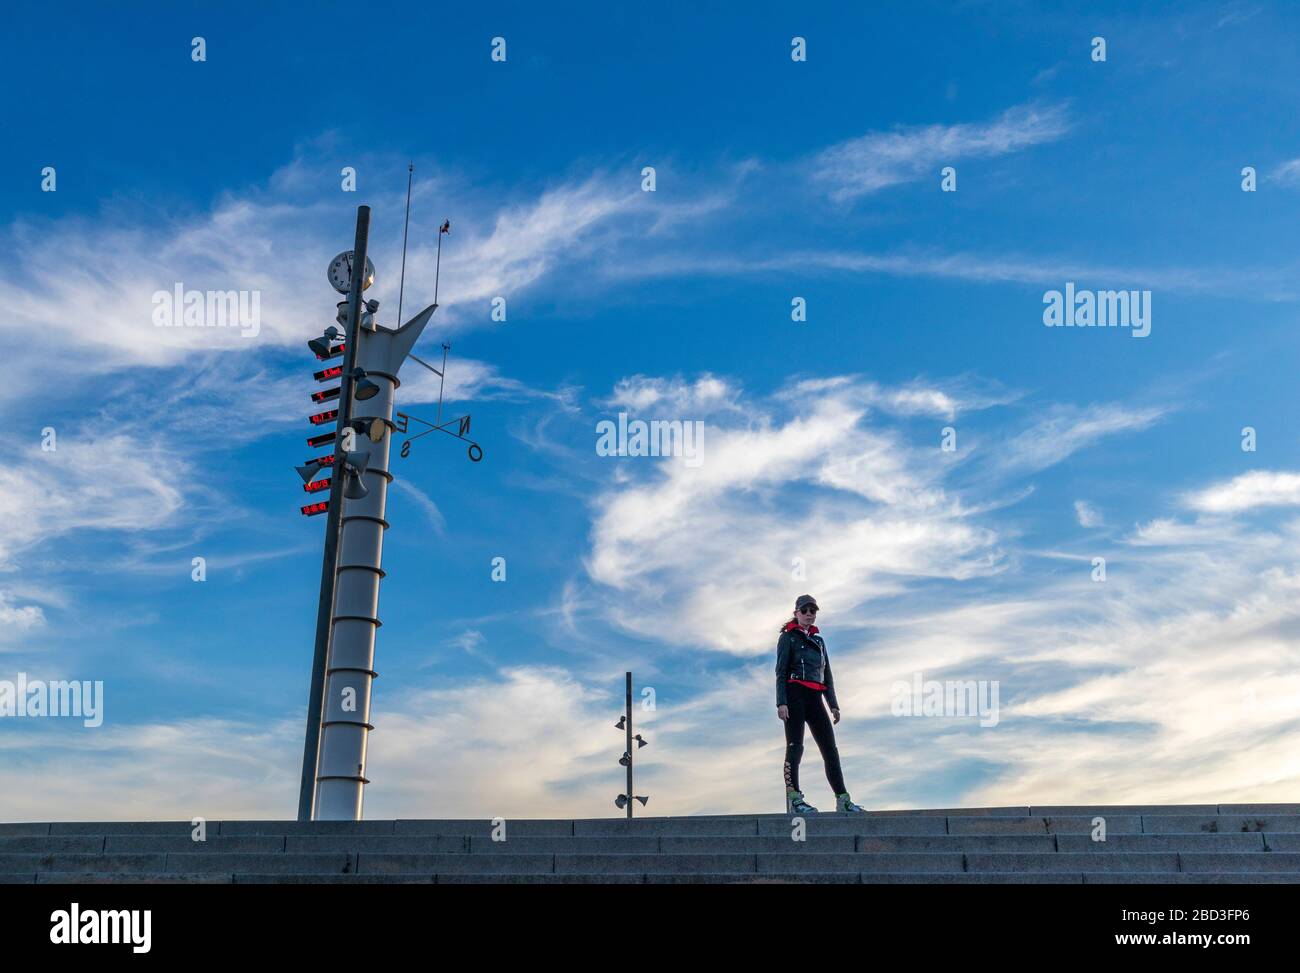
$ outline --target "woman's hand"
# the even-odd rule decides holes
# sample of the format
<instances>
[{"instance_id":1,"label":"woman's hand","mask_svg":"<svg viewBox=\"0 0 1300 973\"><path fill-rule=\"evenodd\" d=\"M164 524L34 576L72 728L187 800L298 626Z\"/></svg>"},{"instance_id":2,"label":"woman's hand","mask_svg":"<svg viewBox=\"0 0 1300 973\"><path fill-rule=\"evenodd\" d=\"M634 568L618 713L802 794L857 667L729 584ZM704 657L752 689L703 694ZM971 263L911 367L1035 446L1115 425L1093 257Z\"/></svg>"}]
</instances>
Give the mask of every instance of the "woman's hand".
<instances>
[{"instance_id":1,"label":"woman's hand","mask_svg":"<svg viewBox=\"0 0 1300 973\"><path fill-rule=\"evenodd\" d=\"M833 708L832 707L831 712L833 720L833 725L838 724L841 718L839 709Z\"/></svg>"},{"instance_id":2,"label":"woman's hand","mask_svg":"<svg viewBox=\"0 0 1300 973\"><path fill-rule=\"evenodd\" d=\"M788 720L788 706L784 705L779 705L777 708L777 712L778 718L784 721Z\"/></svg>"}]
</instances>

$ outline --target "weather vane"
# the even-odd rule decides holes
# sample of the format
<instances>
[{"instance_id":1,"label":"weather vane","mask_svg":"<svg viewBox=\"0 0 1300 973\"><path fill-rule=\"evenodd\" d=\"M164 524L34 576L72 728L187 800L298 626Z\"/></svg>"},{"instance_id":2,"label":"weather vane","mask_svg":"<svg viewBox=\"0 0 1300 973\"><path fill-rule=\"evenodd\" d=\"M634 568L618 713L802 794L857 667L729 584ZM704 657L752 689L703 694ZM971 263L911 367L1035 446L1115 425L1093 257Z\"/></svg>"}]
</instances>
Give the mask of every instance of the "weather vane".
<instances>
[{"instance_id":1,"label":"weather vane","mask_svg":"<svg viewBox=\"0 0 1300 973\"><path fill-rule=\"evenodd\" d=\"M442 346L444 353L442 370L435 368L413 354L408 357L440 377L440 387L436 418L434 423L402 412L396 412L395 430L404 434L408 433L409 422L413 421L427 427L423 431L410 436L401 443L400 456L404 458L409 456L412 442L435 431L439 431L469 443L467 452L470 460L477 463L483 458L483 451L480 445L467 437L471 424L471 416L467 414L450 419L444 422L441 420L446 364L450 345L444 342ZM457 424L457 429L454 433L447 427Z\"/></svg>"}]
</instances>

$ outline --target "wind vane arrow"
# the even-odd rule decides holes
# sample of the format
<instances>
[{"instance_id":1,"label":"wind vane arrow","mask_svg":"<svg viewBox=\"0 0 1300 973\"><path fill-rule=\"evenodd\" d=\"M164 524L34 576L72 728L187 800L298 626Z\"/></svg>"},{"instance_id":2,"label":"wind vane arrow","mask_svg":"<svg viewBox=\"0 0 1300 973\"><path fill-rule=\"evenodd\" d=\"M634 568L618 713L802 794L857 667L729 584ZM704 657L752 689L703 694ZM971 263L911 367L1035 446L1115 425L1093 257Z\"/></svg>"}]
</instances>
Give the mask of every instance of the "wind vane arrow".
<instances>
[{"instance_id":1,"label":"wind vane arrow","mask_svg":"<svg viewBox=\"0 0 1300 973\"><path fill-rule=\"evenodd\" d=\"M413 354L408 357L440 377L440 388L436 419L432 423L406 413L396 412L398 421L395 425L398 432L407 433L409 421L414 421L427 427L424 431L410 437L401 444L400 456L404 458L409 456L411 443L434 431L439 431L469 443L467 452L471 461L480 462L483 456L483 451L480 445L466 436L471 426L471 416L468 414L441 422L441 410L445 386L445 377L446 365L450 344L443 343L444 356L443 368L439 370ZM454 423L458 424L457 432L451 432L447 427Z\"/></svg>"}]
</instances>

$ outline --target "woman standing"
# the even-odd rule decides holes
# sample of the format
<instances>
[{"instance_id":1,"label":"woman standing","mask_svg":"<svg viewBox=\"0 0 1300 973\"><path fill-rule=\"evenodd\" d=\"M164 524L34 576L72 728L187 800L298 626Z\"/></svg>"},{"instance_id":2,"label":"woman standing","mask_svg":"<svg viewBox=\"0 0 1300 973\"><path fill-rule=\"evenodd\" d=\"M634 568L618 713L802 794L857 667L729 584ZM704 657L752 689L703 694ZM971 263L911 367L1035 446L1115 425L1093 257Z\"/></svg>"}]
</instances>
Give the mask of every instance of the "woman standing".
<instances>
[{"instance_id":1,"label":"woman standing","mask_svg":"<svg viewBox=\"0 0 1300 973\"><path fill-rule=\"evenodd\" d=\"M831 720L825 711L828 703L834 724L839 722L840 715L824 640L814 622L819 608L812 595L801 595L796 599L794 617L782 628L777 647L776 684L778 717L785 722L786 752L784 771L788 813L799 814L813 813L817 810L806 802L799 788L798 771L803 749L804 725L809 727L822 755L828 780L836 797L836 811L864 814L866 809L853 803L844 783Z\"/></svg>"}]
</instances>

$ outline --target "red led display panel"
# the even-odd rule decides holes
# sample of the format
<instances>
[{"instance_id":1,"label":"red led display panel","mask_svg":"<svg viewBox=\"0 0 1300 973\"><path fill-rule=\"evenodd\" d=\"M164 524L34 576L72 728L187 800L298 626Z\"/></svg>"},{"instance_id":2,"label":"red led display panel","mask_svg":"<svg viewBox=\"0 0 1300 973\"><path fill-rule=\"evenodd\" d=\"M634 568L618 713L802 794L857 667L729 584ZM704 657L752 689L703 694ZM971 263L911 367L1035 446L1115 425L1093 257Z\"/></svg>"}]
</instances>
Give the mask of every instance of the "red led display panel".
<instances>
[{"instance_id":1,"label":"red led display panel","mask_svg":"<svg viewBox=\"0 0 1300 973\"><path fill-rule=\"evenodd\" d=\"M334 443L336 433L330 432L309 438L306 442L309 447L316 448Z\"/></svg>"},{"instance_id":2,"label":"red led display panel","mask_svg":"<svg viewBox=\"0 0 1300 973\"><path fill-rule=\"evenodd\" d=\"M328 511L329 501L325 500L300 507L300 512L306 516L313 516Z\"/></svg>"},{"instance_id":3,"label":"red led display panel","mask_svg":"<svg viewBox=\"0 0 1300 973\"><path fill-rule=\"evenodd\" d=\"M309 417L309 421L315 425L319 425L336 420L339 414L339 410L335 409L326 412L317 414Z\"/></svg>"},{"instance_id":4,"label":"red led display panel","mask_svg":"<svg viewBox=\"0 0 1300 973\"><path fill-rule=\"evenodd\" d=\"M304 484L304 491L309 493L314 492L318 492L324 490L328 490L331 484L331 477L322 479Z\"/></svg>"},{"instance_id":5,"label":"red led display panel","mask_svg":"<svg viewBox=\"0 0 1300 973\"><path fill-rule=\"evenodd\" d=\"M342 376L342 366L333 366L314 373L314 378L319 382L321 382Z\"/></svg>"},{"instance_id":6,"label":"red led display panel","mask_svg":"<svg viewBox=\"0 0 1300 973\"><path fill-rule=\"evenodd\" d=\"M330 349L329 353L325 355L316 355L317 359L323 361L337 357L345 352L345 343L341 343Z\"/></svg>"},{"instance_id":7,"label":"red led display panel","mask_svg":"<svg viewBox=\"0 0 1300 973\"><path fill-rule=\"evenodd\" d=\"M335 388L318 391L311 393L312 400L316 402L323 402L338 398L341 390L340 386Z\"/></svg>"},{"instance_id":8,"label":"red led display panel","mask_svg":"<svg viewBox=\"0 0 1300 973\"><path fill-rule=\"evenodd\" d=\"M326 454L328 455L318 456L306 461L306 465L313 463L323 467L326 466L332 466L334 462L334 454Z\"/></svg>"}]
</instances>

